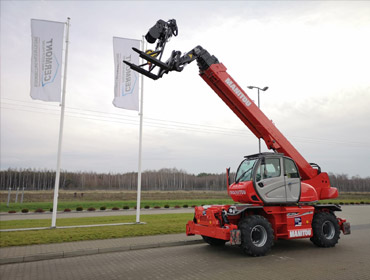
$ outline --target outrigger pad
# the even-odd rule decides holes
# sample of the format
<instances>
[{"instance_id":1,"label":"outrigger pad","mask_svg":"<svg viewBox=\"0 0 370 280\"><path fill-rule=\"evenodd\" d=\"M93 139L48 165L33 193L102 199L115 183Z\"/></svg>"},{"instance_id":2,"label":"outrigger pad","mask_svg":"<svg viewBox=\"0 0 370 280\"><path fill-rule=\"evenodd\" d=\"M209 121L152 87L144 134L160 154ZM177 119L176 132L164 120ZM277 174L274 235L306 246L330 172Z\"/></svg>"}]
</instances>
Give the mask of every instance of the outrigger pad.
<instances>
[{"instance_id":1,"label":"outrigger pad","mask_svg":"<svg viewBox=\"0 0 370 280\"><path fill-rule=\"evenodd\" d=\"M241 231L239 230L231 230L230 233L230 244L233 245L241 245L242 241L241 243Z\"/></svg>"},{"instance_id":2,"label":"outrigger pad","mask_svg":"<svg viewBox=\"0 0 370 280\"><path fill-rule=\"evenodd\" d=\"M351 233L351 229L350 224L349 222L345 222L342 224L342 228L344 235L352 234Z\"/></svg>"}]
</instances>

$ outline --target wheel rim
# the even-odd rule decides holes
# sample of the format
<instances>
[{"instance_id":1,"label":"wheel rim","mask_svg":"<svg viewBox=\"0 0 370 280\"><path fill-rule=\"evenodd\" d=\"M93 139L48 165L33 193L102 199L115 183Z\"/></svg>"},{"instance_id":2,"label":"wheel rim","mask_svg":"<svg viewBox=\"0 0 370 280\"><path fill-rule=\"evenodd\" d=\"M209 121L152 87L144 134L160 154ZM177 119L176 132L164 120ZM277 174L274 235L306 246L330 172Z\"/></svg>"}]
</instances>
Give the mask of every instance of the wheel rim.
<instances>
[{"instance_id":1,"label":"wheel rim","mask_svg":"<svg viewBox=\"0 0 370 280\"><path fill-rule=\"evenodd\" d=\"M257 225L253 227L250 234L250 239L251 237L252 242L256 247L260 247L264 246L267 240L267 233L266 229L262 226L261 225Z\"/></svg>"},{"instance_id":2,"label":"wheel rim","mask_svg":"<svg viewBox=\"0 0 370 280\"><path fill-rule=\"evenodd\" d=\"M325 221L322 226L322 230L323 234L324 235L326 239L332 239L334 237L335 233L335 228L332 222L330 221Z\"/></svg>"}]
</instances>

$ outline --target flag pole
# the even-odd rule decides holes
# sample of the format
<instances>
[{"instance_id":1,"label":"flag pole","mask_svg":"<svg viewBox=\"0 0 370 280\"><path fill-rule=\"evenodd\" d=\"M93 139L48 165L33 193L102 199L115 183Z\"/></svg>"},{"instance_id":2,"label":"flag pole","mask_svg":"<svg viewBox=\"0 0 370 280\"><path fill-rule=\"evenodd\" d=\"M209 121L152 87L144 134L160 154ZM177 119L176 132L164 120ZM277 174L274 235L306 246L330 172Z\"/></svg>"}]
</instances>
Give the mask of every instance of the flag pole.
<instances>
[{"instance_id":1,"label":"flag pole","mask_svg":"<svg viewBox=\"0 0 370 280\"><path fill-rule=\"evenodd\" d=\"M52 222L51 227L56 229L56 221L57 209L58 199L59 187L60 175L61 155L62 141L64 121L65 105L66 86L67 70L68 53L69 37L70 18L68 16L66 25L67 25L66 39L65 44L66 42L65 57L64 69L63 86L62 95L61 110L60 125L58 145L57 164L56 176L55 180L54 195L53 205Z\"/></svg>"},{"instance_id":2,"label":"flag pole","mask_svg":"<svg viewBox=\"0 0 370 280\"><path fill-rule=\"evenodd\" d=\"M141 75L141 91L140 106L140 110L139 114L140 118L139 139L139 149L138 170L138 178L137 197L136 218L136 223L140 223L140 215L141 195L141 178L142 158L142 138L143 118L143 102L144 82L143 75ZM144 36L142 36L142 51L146 51L144 49L144 45L145 41L144 40Z\"/></svg>"}]
</instances>

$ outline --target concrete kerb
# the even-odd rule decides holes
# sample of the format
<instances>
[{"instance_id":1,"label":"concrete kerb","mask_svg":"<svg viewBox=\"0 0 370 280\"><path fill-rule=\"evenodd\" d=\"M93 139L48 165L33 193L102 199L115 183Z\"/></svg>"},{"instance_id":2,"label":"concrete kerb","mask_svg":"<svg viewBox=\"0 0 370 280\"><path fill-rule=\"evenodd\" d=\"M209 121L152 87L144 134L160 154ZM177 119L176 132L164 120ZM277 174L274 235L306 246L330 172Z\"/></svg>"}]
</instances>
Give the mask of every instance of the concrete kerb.
<instances>
[{"instance_id":1,"label":"concrete kerb","mask_svg":"<svg viewBox=\"0 0 370 280\"><path fill-rule=\"evenodd\" d=\"M4 229L0 230L0 232L6 232L23 231L38 230L55 229L78 228L97 227L110 226L131 225L142 225L146 224L145 222L141 222L137 223L136 222L132 223L123 223L107 224L103 224L85 225L67 226L49 227L29 228L8 229Z\"/></svg>"},{"instance_id":2,"label":"concrete kerb","mask_svg":"<svg viewBox=\"0 0 370 280\"><path fill-rule=\"evenodd\" d=\"M155 243L141 244L129 245L117 247L101 248L87 249L72 251L45 253L25 256L4 258L0 258L0 265L19 263L28 262L40 261L45 260L66 258L98 254L129 251L148 249L180 246L200 244L204 241L200 239L198 240L179 241L169 242Z\"/></svg>"},{"instance_id":3,"label":"concrete kerb","mask_svg":"<svg viewBox=\"0 0 370 280\"><path fill-rule=\"evenodd\" d=\"M111 213L130 212L134 212L137 210L135 209L121 209L117 210L97 210L93 211L83 210L81 211L73 210L66 212L68 211L57 211L57 215L60 214L71 214L78 213L76 214L87 213L91 214L98 213ZM30 212L30 211L25 213L19 212L14 213L4 212L0 212L0 216L4 216L8 215L15 216L19 215L24 216L43 215L52 215L52 212L47 211L41 212ZM141 208L141 210L144 210L144 208Z\"/></svg>"}]
</instances>

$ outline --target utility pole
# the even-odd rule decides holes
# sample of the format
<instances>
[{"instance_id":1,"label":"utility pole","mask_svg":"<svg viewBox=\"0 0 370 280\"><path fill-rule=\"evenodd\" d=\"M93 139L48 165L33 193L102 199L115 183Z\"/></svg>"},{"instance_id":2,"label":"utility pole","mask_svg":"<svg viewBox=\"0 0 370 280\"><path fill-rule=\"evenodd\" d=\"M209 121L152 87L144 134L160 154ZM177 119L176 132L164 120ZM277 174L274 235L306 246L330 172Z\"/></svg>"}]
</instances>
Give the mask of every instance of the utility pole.
<instances>
[{"instance_id":1,"label":"utility pole","mask_svg":"<svg viewBox=\"0 0 370 280\"><path fill-rule=\"evenodd\" d=\"M258 91L258 108L260 108L260 90L263 91L265 91L269 88L267 87L261 88L254 86L247 86L247 88L252 89L257 89ZM258 139L259 145L259 153L261 153L261 140L260 138Z\"/></svg>"}]
</instances>

